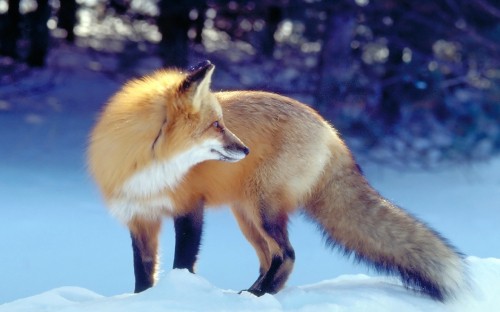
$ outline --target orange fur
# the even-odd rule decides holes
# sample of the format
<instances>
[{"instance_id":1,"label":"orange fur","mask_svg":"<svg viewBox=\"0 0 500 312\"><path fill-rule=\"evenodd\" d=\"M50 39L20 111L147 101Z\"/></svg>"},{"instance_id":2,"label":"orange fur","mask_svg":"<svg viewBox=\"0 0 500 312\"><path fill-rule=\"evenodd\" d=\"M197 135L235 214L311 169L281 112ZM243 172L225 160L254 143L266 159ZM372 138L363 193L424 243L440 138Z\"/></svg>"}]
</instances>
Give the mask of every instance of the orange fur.
<instances>
[{"instance_id":1,"label":"orange fur","mask_svg":"<svg viewBox=\"0 0 500 312\"><path fill-rule=\"evenodd\" d=\"M437 299L443 299L454 292L464 280L464 268L460 256L434 232L383 198L372 189L360 173L349 150L333 128L311 108L292 99L266 92L242 91L211 93L208 88L211 73L188 89L182 89L193 76L174 70L165 70L127 84L107 104L91 135L89 150L89 168L111 208L129 227L134 236L138 224L156 223L164 215L176 217L188 216L201 203L208 207L224 205L230 206L245 236L255 248L260 261L260 277L249 290L256 294L275 292L282 288L293 267L294 253L288 239L286 228L289 214L301 207L320 224L328 238L347 251L353 251L361 258L390 273L398 273L409 286L414 286ZM197 151L207 142L216 142L242 160L229 162L208 156L212 150ZM187 159L194 159L192 166L184 171L176 168L184 165L184 152ZM143 253L157 253L154 246ZM168 170L156 178L157 171ZM197 161L202 156L209 159Z\"/></svg>"}]
</instances>

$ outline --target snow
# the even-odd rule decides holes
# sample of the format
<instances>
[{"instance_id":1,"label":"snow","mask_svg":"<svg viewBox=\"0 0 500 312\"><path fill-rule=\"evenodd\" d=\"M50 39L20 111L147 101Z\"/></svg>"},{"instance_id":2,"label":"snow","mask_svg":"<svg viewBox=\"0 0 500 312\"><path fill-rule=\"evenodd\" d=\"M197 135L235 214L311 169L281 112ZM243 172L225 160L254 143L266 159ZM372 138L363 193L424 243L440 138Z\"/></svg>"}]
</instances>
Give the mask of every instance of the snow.
<instances>
[{"instance_id":1,"label":"snow","mask_svg":"<svg viewBox=\"0 0 500 312\"><path fill-rule=\"evenodd\" d=\"M156 287L140 294L132 294L133 274L130 240L127 230L108 214L98 191L86 172L84 152L88 133L101 104L119 87L120 82L95 69L94 61L81 54L71 56L74 50L57 49L49 61L50 69L38 70L24 78L0 85L0 238L0 276L3 282L0 288L0 311L135 311L192 310L333 311L492 311L500 307L500 241L500 157L481 163L463 164L432 171L401 171L363 161L361 165L369 181L386 197L409 211L437 230L468 257L472 279L472 294L461 294L457 301L445 305L405 290L396 279L377 275L335 251L326 248L316 228L299 215L294 215L290 227L290 238L297 255L296 265L286 288L276 295L268 295L258 298L248 293L237 294L257 278L258 262L253 249L243 236L228 209L211 210L207 214L197 276L184 271L170 270L173 256L173 229L171 220L166 220L161 237L162 259L160 280ZM213 81L217 85L217 69Z\"/></svg>"},{"instance_id":2,"label":"snow","mask_svg":"<svg viewBox=\"0 0 500 312\"><path fill-rule=\"evenodd\" d=\"M246 292L239 294L235 291L218 288L199 275L194 275L185 270L173 270L162 275L157 286L139 294L125 294L108 297L103 296L86 289L77 287L61 287L30 297L22 299L0 306L0 311L18 312L39 311L70 311L74 312L99 311L116 312L129 311L246 311L395 311L492 311L498 308L500 287L498 280L500 276L500 260L469 257L469 261L472 275L479 286L473 293L464 293L463 297L447 304L440 303L407 291L398 283L388 278L359 275L348 275L310 285L290 287L275 295L266 295L258 297Z\"/></svg>"}]
</instances>

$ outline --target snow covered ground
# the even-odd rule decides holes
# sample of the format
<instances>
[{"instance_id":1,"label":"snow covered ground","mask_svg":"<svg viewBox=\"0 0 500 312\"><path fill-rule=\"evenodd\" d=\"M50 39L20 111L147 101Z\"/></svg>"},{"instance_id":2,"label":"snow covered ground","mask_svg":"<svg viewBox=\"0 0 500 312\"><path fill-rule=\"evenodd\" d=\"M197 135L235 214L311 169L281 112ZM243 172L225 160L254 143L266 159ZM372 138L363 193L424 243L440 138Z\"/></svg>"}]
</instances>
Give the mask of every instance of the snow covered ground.
<instances>
[{"instance_id":1,"label":"snow covered ground","mask_svg":"<svg viewBox=\"0 0 500 312\"><path fill-rule=\"evenodd\" d=\"M163 275L156 287L139 294L124 294L111 297L106 297L86 289L75 287L62 287L0 306L1 312L62 311L82 312L93 311L119 312L128 311L148 312L163 311L374 311L403 311L407 312L418 311L432 312L437 311L497 311L499 302L498 295L500 288L498 281L500 277L500 260L496 259L485 260L471 257L469 261L473 275L480 286L474 293L447 304L442 304L406 291L397 283L386 278L357 275L344 276L310 285L293 287L289 287L276 295L266 295L259 297L246 293L239 294L233 290L226 290L218 288L199 275L190 274L187 270L173 270Z\"/></svg>"},{"instance_id":2,"label":"snow covered ground","mask_svg":"<svg viewBox=\"0 0 500 312\"><path fill-rule=\"evenodd\" d=\"M462 296L458 302L444 305L404 290L394 279L376 276L362 265L355 265L337 252L327 249L315 227L298 215L293 218L290 228L291 241L296 250L297 261L287 288L277 295L257 298L248 294L237 295L238 291L249 286L257 276L258 262L253 250L243 237L228 209L213 210L207 213L205 232L196 277L184 271L170 271L173 253L173 229L171 221L166 220L162 236L162 274L158 286L142 294L132 295L133 277L131 248L127 230L107 214L97 190L86 173L84 155L87 135L99 107L120 85L101 73L87 68L96 68L90 60L78 55L73 60L69 53L48 70L40 70L22 80L0 85L0 261L0 311L145 311L176 310L353 311L492 311L500 306L500 169L500 158L477 164L460 165L440 170L402 172L368 163L361 164L368 179L384 196L413 213L439 231L464 253L475 257L468 258L475 284L473 296ZM73 70L75 62L81 64L78 70Z\"/></svg>"}]
</instances>

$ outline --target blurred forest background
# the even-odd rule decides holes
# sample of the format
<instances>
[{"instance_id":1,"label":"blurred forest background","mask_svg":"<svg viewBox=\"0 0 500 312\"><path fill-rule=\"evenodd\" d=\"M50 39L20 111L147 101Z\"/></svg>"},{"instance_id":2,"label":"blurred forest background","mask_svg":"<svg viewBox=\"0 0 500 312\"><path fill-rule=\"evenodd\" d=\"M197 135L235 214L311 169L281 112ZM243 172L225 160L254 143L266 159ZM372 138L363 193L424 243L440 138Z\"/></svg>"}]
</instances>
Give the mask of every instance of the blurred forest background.
<instances>
[{"instance_id":1,"label":"blurred forest background","mask_svg":"<svg viewBox=\"0 0 500 312\"><path fill-rule=\"evenodd\" d=\"M208 58L218 67L213 89L261 89L288 95L312 105L338 128L352 148L376 161L431 166L438 164L488 159L500 151L500 2L496 0L322 0L189 1L148 0L0 0L0 85L12 84L41 67L52 65L48 60L52 51L70 46L93 59L86 66L121 82L163 66L185 67Z\"/></svg>"}]
</instances>

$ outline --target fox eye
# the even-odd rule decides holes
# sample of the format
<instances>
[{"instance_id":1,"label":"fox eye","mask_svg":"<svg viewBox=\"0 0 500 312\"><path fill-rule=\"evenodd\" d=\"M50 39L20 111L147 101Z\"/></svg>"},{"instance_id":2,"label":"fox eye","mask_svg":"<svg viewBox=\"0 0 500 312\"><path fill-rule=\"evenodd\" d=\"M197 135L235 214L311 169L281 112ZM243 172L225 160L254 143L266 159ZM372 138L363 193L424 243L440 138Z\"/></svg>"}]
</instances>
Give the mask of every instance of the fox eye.
<instances>
[{"instance_id":1,"label":"fox eye","mask_svg":"<svg viewBox=\"0 0 500 312\"><path fill-rule=\"evenodd\" d=\"M220 125L219 121L216 121L212 123L212 126L219 132L224 132L224 128Z\"/></svg>"}]
</instances>

